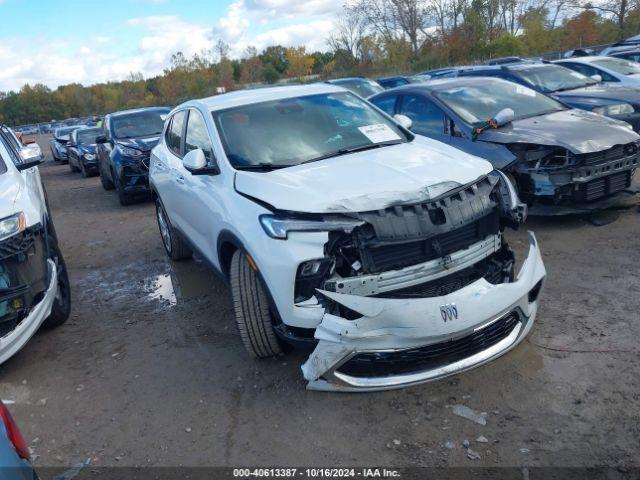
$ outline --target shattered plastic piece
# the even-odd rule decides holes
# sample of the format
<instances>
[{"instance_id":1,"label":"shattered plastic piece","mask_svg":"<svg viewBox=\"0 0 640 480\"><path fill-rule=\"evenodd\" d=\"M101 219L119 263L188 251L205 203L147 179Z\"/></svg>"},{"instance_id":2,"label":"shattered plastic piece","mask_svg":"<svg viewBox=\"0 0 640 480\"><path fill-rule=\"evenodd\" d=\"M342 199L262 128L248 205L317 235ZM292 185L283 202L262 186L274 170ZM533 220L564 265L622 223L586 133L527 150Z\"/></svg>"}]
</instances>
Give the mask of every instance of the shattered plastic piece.
<instances>
[{"instance_id":1,"label":"shattered plastic piece","mask_svg":"<svg viewBox=\"0 0 640 480\"><path fill-rule=\"evenodd\" d=\"M83 468L91 463L91 459L87 458L85 461L74 466L68 470L57 476L53 477L53 480L71 480L77 476Z\"/></svg>"},{"instance_id":2,"label":"shattered plastic piece","mask_svg":"<svg viewBox=\"0 0 640 480\"><path fill-rule=\"evenodd\" d=\"M479 460L481 457L479 453L469 448L468 450L467 448L467 457L472 460Z\"/></svg>"},{"instance_id":3,"label":"shattered plastic piece","mask_svg":"<svg viewBox=\"0 0 640 480\"><path fill-rule=\"evenodd\" d=\"M486 416L479 413L462 404L457 404L452 407L452 412L456 415L467 419L484 426L486 425Z\"/></svg>"},{"instance_id":4,"label":"shattered plastic piece","mask_svg":"<svg viewBox=\"0 0 640 480\"><path fill-rule=\"evenodd\" d=\"M488 443L488 439L485 437L481 435L482 436L477 437L476 442L481 443Z\"/></svg>"},{"instance_id":5,"label":"shattered plastic piece","mask_svg":"<svg viewBox=\"0 0 640 480\"><path fill-rule=\"evenodd\" d=\"M451 450L455 448L455 446L454 442L450 441L447 441L444 445L447 449Z\"/></svg>"}]
</instances>

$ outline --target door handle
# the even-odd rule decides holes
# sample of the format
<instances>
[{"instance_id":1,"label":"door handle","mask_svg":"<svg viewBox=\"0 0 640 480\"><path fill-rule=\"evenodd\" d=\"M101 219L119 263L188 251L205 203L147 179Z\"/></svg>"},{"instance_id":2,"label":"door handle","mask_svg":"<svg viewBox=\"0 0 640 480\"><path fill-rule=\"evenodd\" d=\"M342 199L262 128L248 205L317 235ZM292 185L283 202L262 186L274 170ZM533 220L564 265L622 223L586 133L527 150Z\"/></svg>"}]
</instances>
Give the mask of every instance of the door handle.
<instances>
[{"instance_id":1,"label":"door handle","mask_svg":"<svg viewBox=\"0 0 640 480\"><path fill-rule=\"evenodd\" d=\"M179 174L177 174L175 178L177 183L183 184L185 183L185 179L183 175Z\"/></svg>"}]
</instances>

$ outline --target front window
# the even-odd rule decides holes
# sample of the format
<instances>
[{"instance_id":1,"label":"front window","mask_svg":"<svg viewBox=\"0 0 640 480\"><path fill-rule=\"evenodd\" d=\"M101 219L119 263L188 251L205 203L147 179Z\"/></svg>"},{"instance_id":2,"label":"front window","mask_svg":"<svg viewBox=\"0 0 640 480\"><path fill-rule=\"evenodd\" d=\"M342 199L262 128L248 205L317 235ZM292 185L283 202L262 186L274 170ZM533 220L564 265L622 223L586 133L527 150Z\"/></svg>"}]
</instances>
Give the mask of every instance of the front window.
<instances>
[{"instance_id":1,"label":"front window","mask_svg":"<svg viewBox=\"0 0 640 480\"><path fill-rule=\"evenodd\" d=\"M122 115L112 117L112 129L114 137L118 139L122 139L142 137L147 137L161 134L164 126L164 121L167 115L168 111L161 111L155 110Z\"/></svg>"},{"instance_id":2,"label":"front window","mask_svg":"<svg viewBox=\"0 0 640 480\"><path fill-rule=\"evenodd\" d=\"M592 63L596 65L610 70L621 75L629 75L640 74L640 64L630 61L614 58L609 57L596 60L595 59Z\"/></svg>"},{"instance_id":3,"label":"front window","mask_svg":"<svg viewBox=\"0 0 640 480\"><path fill-rule=\"evenodd\" d=\"M517 73L527 82L546 93L585 87L597 83L593 80L579 73L558 65L547 65L543 66L539 66L522 69L518 69Z\"/></svg>"},{"instance_id":4,"label":"front window","mask_svg":"<svg viewBox=\"0 0 640 480\"><path fill-rule=\"evenodd\" d=\"M230 163L236 168L259 167L287 167L356 150L392 143L406 142L407 138L397 125L357 96L347 92L315 95L271 101L232 108L212 113Z\"/></svg>"},{"instance_id":5,"label":"front window","mask_svg":"<svg viewBox=\"0 0 640 480\"><path fill-rule=\"evenodd\" d=\"M85 130L78 130L76 134L77 136L77 144L95 144L97 136L101 134L99 129L87 129Z\"/></svg>"},{"instance_id":6,"label":"front window","mask_svg":"<svg viewBox=\"0 0 640 480\"><path fill-rule=\"evenodd\" d=\"M465 121L471 125L494 118L499 111L509 108L514 111L516 119L536 116L551 112L566 109L563 105L555 100L526 87L510 82L495 80L491 81L487 80L476 84L450 88L434 92L436 97L454 111Z\"/></svg>"},{"instance_id":7,"label":"front window","mask_svg":"<svg viewBox=\"0 0 640 480\"><path fill-rule=\"evenodd\" d=\"M74 130L78 128L79 127L63 127L65 128L60 128L55 131L54 136L58 139L64 140L68 140L70 135Z\"/></svg>"},{"instance_id":8,"label":"front window","mask_svg":"<svg viewBox=\"0 0 640 480\"><path fill-rule=\"evenodd\" d=\"M334 84L340 86L349 90L364 98L367 98L373 95L384 91L384 88L377 83L373 81L366 79L351 79L347 80L343 80L335 81Z\"/></svg>"}]
</instances>

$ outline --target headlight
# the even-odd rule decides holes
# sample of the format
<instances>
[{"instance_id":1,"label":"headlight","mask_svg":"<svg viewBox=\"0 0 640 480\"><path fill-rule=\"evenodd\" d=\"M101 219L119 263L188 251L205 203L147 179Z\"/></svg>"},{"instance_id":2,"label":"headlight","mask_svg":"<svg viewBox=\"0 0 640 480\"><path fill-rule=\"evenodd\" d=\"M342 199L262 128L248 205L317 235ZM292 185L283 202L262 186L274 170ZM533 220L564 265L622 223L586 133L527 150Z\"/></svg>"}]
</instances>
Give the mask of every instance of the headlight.
<instances>
[{"instance_id":1,"label":"headlight","mask_svg":"<svg viewBox=\"0 0 640 480\"><path fill-rule=\"evenodd\" d=\"M127 147L123 147L121 146L120 148L123 155L130 157L136 157L142 155L142 151L135 149Z\"/></svg>"},{"instance_id":2,"label":"headlight","mask_svg":"<svg viewBox=\"0 0 640 480\"><path fill-rule=\"evenodd\" d=\"M21 232L25 230L26 226L26 219L25 214L21 212L10 217L0 220L0 241L2 241Z\"/></svg>"},{"instance_id":3,"label":"headlight","mask_svg":"<svg viewBox=\"0 0 640 480\"><path fill-rule=\"evenodd\" d=\"M87 153L85 153L84 156L85 159L89 161L95 160L96 157L95 154Z\"/></svg>"},{"instance_id":4,"label":"headlight","mask_svg":"<svg viewBox=\"0 0 640 480\"><path fill-rule=\"evenodd\" d=\"M625 114L632 113L635 111L632 105L625 103L620 104L616 104L599 107L594 108L592 111L599 114L607 116Z\"/></svg>"},{"instance_id":5,"label":"headlight","mask_svg":"<svg viewBox=\"0 0 640 480\"><path fill-rule=\"evenodd\" d=\"M268 236L275 239L287 239L289 232L297 231L312 232L343 231L350 232L356 227L363 224L362 221L354 219L311 220L292 218L288 218L276 215L265 214L259 217L260 224Z\"/></svg>"}]
</instances>

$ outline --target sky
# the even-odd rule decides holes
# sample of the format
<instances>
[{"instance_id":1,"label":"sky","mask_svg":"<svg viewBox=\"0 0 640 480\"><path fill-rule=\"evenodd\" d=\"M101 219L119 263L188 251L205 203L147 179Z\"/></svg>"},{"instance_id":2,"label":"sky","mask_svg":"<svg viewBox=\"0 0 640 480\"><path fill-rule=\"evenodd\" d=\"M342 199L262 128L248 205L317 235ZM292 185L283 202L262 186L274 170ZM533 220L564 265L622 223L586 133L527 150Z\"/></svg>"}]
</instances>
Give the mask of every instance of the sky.
<instances>
[{"instance_id":1,"label":"sky","mask_svg":"<svg viewBox=\"0 0 640 480\"><path fill-rule=\"evenodd\" d=\"M25 84L43 83L51 88L75 82L85 85L126 78L131 72L140 72L146 77L156 75L169 65L171 54L180 51L189 56L212 48L219 39L231 45L231 57L240 57L248 45L259 49L276 44L288 46L304 45L310 51L327 49L326 41L344 0L34 0L0 0L0 91L17 90Z\"/></svg>"}]
</instances>

